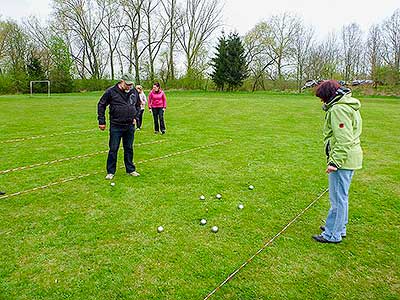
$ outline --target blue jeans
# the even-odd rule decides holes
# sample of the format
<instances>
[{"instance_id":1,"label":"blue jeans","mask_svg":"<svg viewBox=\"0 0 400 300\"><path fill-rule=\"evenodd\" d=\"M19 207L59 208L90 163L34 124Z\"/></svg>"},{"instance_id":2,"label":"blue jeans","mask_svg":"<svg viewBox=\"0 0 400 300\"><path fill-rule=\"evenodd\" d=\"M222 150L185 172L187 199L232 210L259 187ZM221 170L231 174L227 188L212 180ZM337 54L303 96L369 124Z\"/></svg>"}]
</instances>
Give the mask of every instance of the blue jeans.
<instances>
[{"instance_id":1,"label":"blue jeans","mask_svg":"<svg viewBox=\"0 0 400 300\"><path fill-rule=\"evenodd\" d=\"M351 181L355 170L350 170L338 169L338 170L329 174L329 196L331 205L326 221L325 230L321 235L327 240L336 242L342 240L342 236L346 236L346 226L348 222L348 194L350 186Z\"/></svg>"},{"instance_id":2,"label":"blue jeans","mask_svg":"<svg viewBox=\"0 0 400 300\"><path fill-rule=\"evenodd\" d=\"M107 162L107 174L115 174L116 170L117 159L119 146L122 138L123 143L124 153L124 161L127 174L136 170L135 166L133 163L133 152L134 130L135 130L134 125L124 125L120 126L111 124L110 129L109 150Z\"/></svg>"}]
</instances>

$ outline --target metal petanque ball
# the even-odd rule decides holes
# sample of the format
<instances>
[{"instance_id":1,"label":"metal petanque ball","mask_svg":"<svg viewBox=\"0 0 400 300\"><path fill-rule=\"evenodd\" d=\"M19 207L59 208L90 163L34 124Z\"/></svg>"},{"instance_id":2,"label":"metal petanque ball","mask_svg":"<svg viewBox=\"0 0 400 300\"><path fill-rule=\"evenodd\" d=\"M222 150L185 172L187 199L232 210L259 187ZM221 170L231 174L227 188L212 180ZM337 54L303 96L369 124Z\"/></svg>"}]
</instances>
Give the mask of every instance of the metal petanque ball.
<instances>
[{"instance_id":1,"label":"metal petanque ball","mask_svg":"<svg viewBox=\"0 0 400 300\"><path fill-rule=\"evenodd\" d=\"M251 184L249 187L250 190L253 190L254 188L253 184L252 186Z\"/></svg>"},{"instance_id":2,"label":"metal petanque ball","mask_svg":"<svg viewBox=\"0 0 400 300\"><path fill-rule=\"evenodd\" d=\"M217 199L221 199L222 198L221 194L217 194L216 197Z\"/></svg>"},{"instance_id":3,"label":"metal petanque ball","mask_svg":"<svg viewBox=\"0 0 400 300\"><path fill-rule=\"evenodd\" d=\"M201 225L205 225L207 223L206 219L201 219L200 222Z\"/></svg>"},{"instance_id":4,"label":"metal petanque ball","mask_svg":"<svg viewBox=\"0 0 400 300\"><path fill-rule=\"evenodd\" d=\"M157 229L158 233L160 233L164 231L164 230L163 226L159 226Z\"/></svg>"},{"instance_id":5,"label":"metal petanque ball","mask_svg":"<svg viewBox=\"0 0 400 300\"><path fill-rule=\"evenodd\" d=\"M244 208L244 205L243 204L239 204L238 206L238 210L239 208L240 210Z\"/></svg>"},{"instance_id":6,"label":"metal petanque ball","mask_svg":"<svg viewBox=\"0 0 400 300\"><path fill-rule=\"evenodd\" d=\"M199 200L205 200L205 196L203 195L202 194L199 198L201 199Z\"/></svg>"},{"instance_id":7,"label":"metal petanque ball","mask_svg":"<svg viewBox=\"0 0 400 300\"><path fill-rule=\"evenodd\" d=\"M217 230L219 230L217 226L213 226L211 229L212 232L215 233L219 231Z\"/></svg>"}]
</instances>

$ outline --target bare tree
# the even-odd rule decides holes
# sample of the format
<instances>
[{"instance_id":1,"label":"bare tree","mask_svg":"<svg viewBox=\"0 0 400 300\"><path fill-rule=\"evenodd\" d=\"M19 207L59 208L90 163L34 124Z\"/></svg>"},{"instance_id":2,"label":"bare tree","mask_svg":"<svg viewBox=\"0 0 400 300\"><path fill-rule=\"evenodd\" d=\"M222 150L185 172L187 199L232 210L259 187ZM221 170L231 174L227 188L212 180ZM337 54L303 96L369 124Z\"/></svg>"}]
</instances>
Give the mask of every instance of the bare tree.
<instances>
[{"instance_id":1,"label":"bare tree","mask_svg":"<svg viewBox=\"0 0 400 300\"><path fill-rule=\"evenodd\" d=\"M141 13L144 4L144 0L120 0L123 7L124 14L127 20L126 25L127 30L125 39L128 46L127 53L125 53L124 49L120 49L120 53L129 63L129 67L128 69L129 73L132 73L134 68L135 74L135 79L137 83L140 83L140 59L144 52L146 48L140 48L141 36L143 25Z\"/></svg>"},{"instance_id":2,"label":"bare tree","mask_svg":"<svg viewBox=\"0 0 400 300\"><path fill-rule=\"evenodd\" d=\"M293 50L293 41L295 34L298 30L300 21L298 17L289 13L284 13L280 15L272 16L268 21L269 26L270 24L271 30L272 38L274 42L270 45L273 53L276 58L276 63L277 79L283 79L283 70L285 67L290 65L289 59L292 54Z\"/></svg>"},{"instance_id":3,"label":"bare tree","mask_svg":"<svg viewBox=\"0 0 400 300\"><path fill-rule=\"evenodd\" d=\"M154 67L155 61L166 38L168 34L167 25L165 22L165 18L160 17L161 14L158 0L146 0L143 10L145 16L146 22L146 26L144 27L144 31L146 35L147 40L148 60L148 78L152 81L154 81L155 74Z\"/></svg>"},{"instance_id":4,"label":"bare tree","mask_svg":"<svg viewBox=\"0 0 400 300\"><path fill-rule=\"evenodd\" d=\"M343 70L344 80L349 81L357 73L356 70L359 66L360 60L360 53L362 53L362 33L360 28L358 24L354 23L346 26L343 26L342 31L342 35L343 65L344 63Z\"/></svg>"},{"instance_id":5,"label":"bare tree","mask_svg":"<svg viewBox=\"0 0 400 300\"><path fill-rule=\"evenodd\" d=\"M211 35L221 24L221 7L218 0L186 0L184 12L179 17L180 21L179 25L176 29L177 37L180 45L185 55L186 61L186 73L189 74L195 68L197 63L199 63L199 56L204 49L205 44Z\"/></svg>"},{"instance_id":6,"label":"bare tree","mask_svg":"<svg viewBox=\"0 0 400 300\"><path fill-rule=\"evenodd\" d=\"M70 43L70 51L77 66L81 77L84 78L87 72L91 78L98 78L102 77L105 67L103 60L101 30L101 25L104 15L104 11L98 9L96 3L92 0L53 0L55 15L57 19L57 23L61 28Z\"/></svg>"},{"instance_id":7,"label":"bare tree","mask_svg":"<svg viewBox=\"0 0 400 300\"><path fill-rule=\"evenodd\" d=\"M377 74L377 70L381 65L381 47L382 43L381 36L381 31L379 26L377 25L372 25L369 30L368 36L367 39L367 47L366 52L367 56L367 60L369 64L371 79L373 79L376 84L378 80L376 79Z\"/></svg>"},{"instance_id":8,"label":"bare tree","mask_svg":"<svg viewBox=\"0 0 400 300\"><path fill-rule=\"evenodd\" d=\"M31 38L32 39L33 39L36 44L43 48L49 48L49 40L52 33L49 27L42 24L40 22L38 18L34 16L32 16L24 20L24 27L27 32Z\"/></svg>"},{"instance_id":9,"label":"bare tree","mask_svg":"<svg viewBox=\"0 0 400 300\"><path fill-rule=\"evenodd\" d=\"M253 77L254 81L252 90L255 91L258 86L264 90L266 89L264 84L265 78L273 79L270 71L269 70L276 62L276 58L272 50L273 37L270 25L265 22L259 22L253 29L248 32L244 38L244 46L246 50L247 67L251 74L251 77Z\"/></svg>"},{"instance_id":10,"label":"bare tree","mask_svg":"<svg viewBox=\"0 0 400 300\"><path fill-rule=\"evenodd\" d=\"M26 19L25 19L23 24L25 30L30 37L36 48L40 50L40 59L47 73L51 66L53 59L51 51L51 39L54 33L51 28L48 24L42 24L38 18L34 16L32 16Z\"/></svg>"},{"instance_id":11,"label":"bare tree","mask_svg":"<svg viewBox=\"0 0 400 300\"><path fill-rule=\"evenodd\" d=\"M115 79L115 70L114 61L117 48L122 36L122 34L126 26L123 19L123 14L120 13L119 8L119 3L112 0L97 0L98 5L102 13L103 17L101 20L102 29L100 32L103 39L107 46L108 52L108 60L109 62L111 79Z\"/></svg>"},{"instance_id":12,"label":"bare tree","mask_svg":"<svg viewBox=\"0 0 400 300\"><path fill-rule=\"evenodd\" d=\"M180 25L178 21L178 9L176 0L164 0L166 1L161 1L162 5L163 5L166 17L166 22L168 34L168 54L165 58L167 62L167 70L165 78L165 83L169 79L175 80L175 74L174 55L175 49L177 42L177 37L176 33L178 30L178 26Z\"/></svg>"},{"instance_id":13,"label":"bare tree","mask_svg":"<svg viewBox=\"0 0 400 300\"><path fill-rule=\"evenodd\" d=\"M315 46L310 49L310 52L307 59L307 63L304 69L304 76L309 80L316 80L324 78L324 69L326 65L326 58L324 48L325 47L321 44L318 45L313 45ZM333 77L328 77L331 78Z\"/></svg>"},{"instance_id":14,"label":"bare tree","mask_svg":"<svg viewBox=\"0 0 400 300\"><path fill-rule=\"evenodd\" d=\"M295 33L293 39L293 50L294 62L296 66L296 79L297 83L298 91L301 92L301 88L303 84L304 69L312 46L313 46L314 30L312 27L299 23L298 29Z\"/></svg>"},{"instance_id":15,"label":"bare tree","mask_svg":"<svg viewBox=\"0 0 400 300\"><path fill-rule=\"evenodd\" d=\"M387 64L393 68L396 72L400 72L400 9L397 9L390 18L383 22L382 31L383 31L385 51L383 53L383 58Z\"/></svg>"},{"instance_id":16,"label":"bare tree","mask_svg":"<svg viewBox=\"0 0 400 300\"><path fill-rule=\"evenodd\" d=\"M309 55L307 55L307 62L304 71L306 79L332 79L336 77L339 69L339 60L338 53L340 53L340 46L338 42L337 37L335 33L332 32L328 34L327 38L318 44L316 43L310 48Z\"/></svg>"},{"instance_id":17,"label":"bare tree","mask_svg":"<svg viewBox=\"0 0 400 300\"><path fill-rule=\"evenodd\" d=\"M338 53L340 53L340 44L338 40L337 34L331 31L325 41L322 45L322 54L325 62L323 68L320 79L333 79L338 72L339 68L339 59L340 57Z\"/></svg>"}]
</instances>

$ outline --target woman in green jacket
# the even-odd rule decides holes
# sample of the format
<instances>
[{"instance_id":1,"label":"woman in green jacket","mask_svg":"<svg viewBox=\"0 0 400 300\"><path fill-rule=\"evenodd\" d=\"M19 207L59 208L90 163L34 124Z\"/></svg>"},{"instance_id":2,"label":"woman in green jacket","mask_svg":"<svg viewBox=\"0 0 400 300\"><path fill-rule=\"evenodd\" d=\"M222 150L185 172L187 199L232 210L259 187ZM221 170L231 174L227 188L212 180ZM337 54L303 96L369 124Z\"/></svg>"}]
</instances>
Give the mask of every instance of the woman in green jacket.
<instances>
[{"instance_id":1,"label":"woman in green jacket","mask_svg":"<svg viewBox=\"0 0 400 300\"><path fill-rule=\"evenodd\" d=\"M361 106L359 100L352 97L351 90L340 86L338 82L333 80L323 82L317 87L316 96L320 98L323 103L323 110L326 112L323 133L324 139L325 151L327 158L327 167L326 171L329 177L329 195L331 206L327 217L325 226L321 226L322 234L312 236L316 241L324 243L339 243L346 234L346 225L348 222L348 193L354 170L361 169L363 156L360 144L360 137L362 130L362 119L359 110Z\"/></svg>"}]
</instances>

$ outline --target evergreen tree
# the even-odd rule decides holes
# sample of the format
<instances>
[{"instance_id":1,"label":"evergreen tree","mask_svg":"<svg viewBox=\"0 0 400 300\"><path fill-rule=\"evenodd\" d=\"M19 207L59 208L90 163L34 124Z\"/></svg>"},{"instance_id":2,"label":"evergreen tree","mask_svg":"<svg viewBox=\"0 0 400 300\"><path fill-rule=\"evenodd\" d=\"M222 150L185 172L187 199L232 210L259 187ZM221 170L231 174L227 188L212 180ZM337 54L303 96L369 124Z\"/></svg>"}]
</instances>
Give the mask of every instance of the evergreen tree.
<instances>
[{"instance_id":1,"label":"evergreen tree","mask_svg":"<svg viewBox=\"0 0 400 300\"><path fill-rule=\"evenodd\" d=\"M230 90L242 86L244 80L248 77L246 60L245 55L245 51L238 33L231 33L228 38L227 45L227 51L226 55L228 63L228 68L226 73L224 77L228 85Z\"/></svg>"},{"instance_id":2,"label":"evergreen tree","mask_svg":"<svg viewBox=\"0 0 400 300\"><path fill-rule=\"evenodd\" d=\"M219 38L219 42L217 47L216 48L216 52L215 56L212 60L212 63L213 71L211 75L212 79L214 82L217 88L223 91L226 82L227 64L227 42L223 32L221 37Z\"/></svg>"},{"instance_id":3,"label":"evergreen tree","mask_svg":"<svg viewBox=\"0 0 400 300\"><path fill-rule=\"evenodd\" d=\"M212 60L213 71L211 76L218 89L223 90L228 84L228 89L232 90L242 85L244 79L248 77L245 56L245 51L238 33L230 33L227 40L223 34L216 48L216 56Z\"/></svg>"},{"instance_id":4,"label":"evergreen tree","mask_svg":"<svg viewBox=\"0 0 400 300\"><path fill-rule=\"evenodd\" d=\"M29 60L27 67L27 69L28 75L30 80L43 80L47 79L40 60L39 59L34 53L31 53L31 57L30 55Z\"/></svg>"},{"instance_id":5,"label":"evergreen tree","mask_svg":"<svg viewBox=\"0 0 400 300\"><path fill-rule=\"evenodd\" d=\"M27 65L27 70L28 78L26 78L30 81L41 80L47 80L47 77L44 70L41 62L39 58L37 57L40 56L32 51ZM47 92L47 85L43 84L39 84L41 85L35 85L35 92L43 93Z\"/></svg>"}]
</instances>

